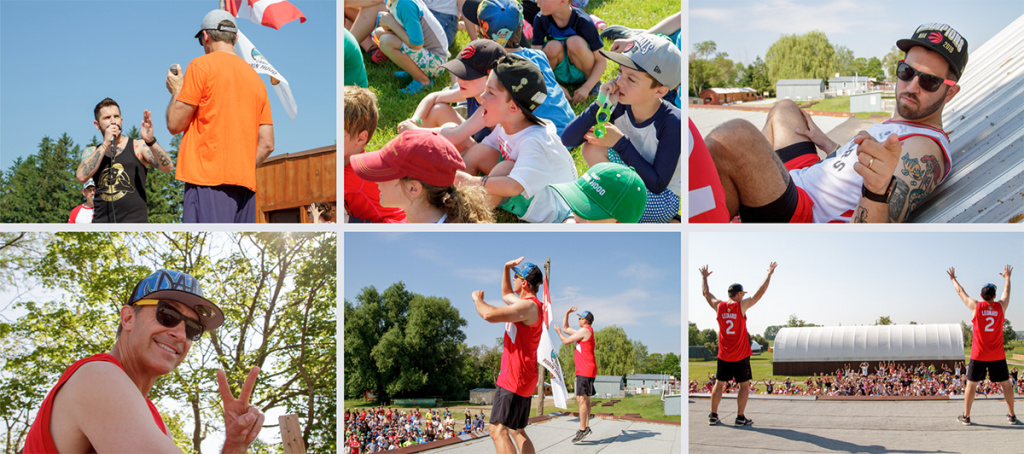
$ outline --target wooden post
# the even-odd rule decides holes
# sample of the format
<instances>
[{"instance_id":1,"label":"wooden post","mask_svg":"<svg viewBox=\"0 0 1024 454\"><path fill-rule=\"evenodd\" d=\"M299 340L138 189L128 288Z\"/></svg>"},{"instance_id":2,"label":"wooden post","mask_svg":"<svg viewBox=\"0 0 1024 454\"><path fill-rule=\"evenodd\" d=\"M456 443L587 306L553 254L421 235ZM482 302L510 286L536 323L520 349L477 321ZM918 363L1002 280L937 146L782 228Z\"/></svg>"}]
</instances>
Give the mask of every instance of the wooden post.
<instances>
[{"instance_id":1,"label":"wooden post","mask_svg":"<svg viewBox=\"0 0 1024 454\"><path fill-rule=\"evenodd\" d=\"M539 398L536 412L536 416L542 416L544 412L545 395L544 391L545 387L545 379L546 369L538 360L537 368L538 366L538 390L537 390ZM545 265L544 276L550 286L550 258L547 258ZM546 319L543 314L539 314L543 319L538 320L542 325Z\"/></svg>"},{"instance_id":2,"label":"wooden post","mask_svg":"<svg viewBox=\"0 0 1024 454\"><path fill-rule=\"evenodd\" d=\"M279 417L280 428L282 443L285 454L306 454L306 448L302 437L302 433L297 414L287 414Z\"/></svg>"}]
</instances>

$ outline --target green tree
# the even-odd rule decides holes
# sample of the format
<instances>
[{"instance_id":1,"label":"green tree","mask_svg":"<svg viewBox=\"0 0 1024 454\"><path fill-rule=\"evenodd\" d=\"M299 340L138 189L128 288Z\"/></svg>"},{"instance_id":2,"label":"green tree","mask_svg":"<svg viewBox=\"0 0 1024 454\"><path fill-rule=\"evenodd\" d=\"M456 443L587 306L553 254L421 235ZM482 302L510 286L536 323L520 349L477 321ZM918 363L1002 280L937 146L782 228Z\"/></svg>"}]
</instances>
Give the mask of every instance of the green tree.
<instances>
[{"instance_id":1,"label":"green tree","mask_svg":"<svg viewBox=\"0 0 1024 454\"><path fill-rule=\"evenodd\" d=\"M568 390L575 391L575 372L574 349L574 344L563 344L560 348L558 354L562 369L566 379L566 385ZM596 353L596 343L595 345L595 355ZM597 374L601 374L600 369Z\"/></svg>"},{"instance_id":2,"label":"green tree","mask_svg":"<svg viewBox=\"0 0 1024 454\"><path fill-rule=\"evenodd\" d=\"M764 333L764 338L773 342L779 330L787 325L772 325L767 327Z\"/></svg>"},{"instance_id":3,"label":"green tree","mask_svg":"<svg viewBox=\"0 0 1024 454\"><path fill-rule=\"evenodd\" d=\"M791 315L786 326L789 327L811 327L818 326L811 323L809 323L797 317L796 314L791 314Z\"/></svg>"},{"instance_id":4,"label":"green tree","mask_svg":"<svg viewBox=\"0 0 1024 454\"><path fill-rule=\"evenodd\" d=\"M701 331L701 336L704 341L704 345L710 349L713 352L717 351L717 347L718 341L717 333L712 329L705 329ZM708 347L709 343L715 347Z\"/></svg>"},{"instance_id":5,"label":"green tree","mask_svg":"<svg viewBox=\"0 0 1024 454\"><path fill-rule=\"evenodd\" d=\"M887 76L887 80L892 81L896 80L895 72L899 61L904 58L904 52L894 45L893 45L888 53L883 58L881 62Z\"/></svg>"},{"instance_id":6,"label":"green tree","mask_svg":"<svg viewBox=\"0 0 1024 454\"><path fill-rule=\"evenodd\" d=\"M743 73L744 78L742 85L748 87L752 88L760 94L774 91L774 86L768 76L766 67L764 62L759 55L755 61L747 66Z\"/></svg>"},{"instance_id":7,"label":"green tree","mask_svg":"<svg viewBox=\"0 0 1024 454\"><path fill-rule=\"evenodd\" d=\"M967 324L963 321L961 321L961 327L963 335L963 339L965 347L970 347L972 343L972 325Z\"/></svg>"},{"instance_id":8,"label":"green tree","mask_svg":"<svg viewBox=\"0 0 1024 454\"><path fill-rule=\"evenodd\" d=\"M638 373L651 374L655 374L662 373L662 365L664 358L662 354L658 353L652 353L645 358L642 363Z\"/></svg>"},{"instance_id":9,"label":"green tree","mask_svg":"<svg viewBox=\"0 0 1024 454\"><path fill-rule=\"evenodd\" d=\"M689 321L688 342L688 346L697 346L701 345L705 342L703 338L699 329L695 323Z\"/></svg>"},{"instance_id":10,"label":"green tree","mask_svg":"<svg viewBox=\"0 0 1024 454\"><path fill-rule=\"evenodd\" d=\"M465 397L460 374L465 360L461 346L466 337L461 328L468 324L446 298L426 297L409 292L401 281L392 285L381 295L373 286L364 288L356 298L356 302L345 301L345 353L346 396L358 396L367 391L373 392L379 402L390 402L393 397L432 396L457 398Z\"/></svg>"},{"instance_id":11,"label":"green tree","mask_svg":"<svg viewBox=\"0 0 1024 454\"><path fill-rule=\"evenodd\" d=\"M694 52L689 55L688 71L690 94L692 96L698 96L710 82L721 78L720 69L714 62L711 57L716 56L717 45L711 40L693 44Z\"/></svg>"},{"instance_id":12,"label":"green tree","mask_svg":"<svg viewBox=\"0 0 1024 454\"><path fill-rule=\"evenodd\" d=\"M1009 319L1004 319L1003 336L1003 344L1004 346L1017 339L1017 335L1012 326Z\"/></svg>"},{"instance_id":13,"label":"green tree","mask_svg":"<svg viewBox=\"0 0 1024 454\"><path fill-rule=\"evenodd\" d=\"M660 372L663 373L672 375L678 379L681 377L681 367L682 369L681 357L672 352L665 354L662 364Z\"/></svg>"},{"instance_id":14,"label":"green tree","mask_svg":"<svg viewBox=\"0 0 1024 454\"><path fill-rule=\"evenodd\" d=\"M37 152L24 158L17 158L11 168L0 173L0 198L4 205L0 212L0 223L66 223L72 209L83 202L80 184L75 177L80 149L67 134L63 134L59 139L55 141L46 136L40 141Z\"/></svg>"},{"instance_id":15,"label":"green tree","mask_svg":"<svg viewBox=\"0 0 1024 454\"><path fill-rule=\"evenodd\" d=\"M824 33L817 31L812 31L802 35L784 35L770 46L765 56L765 61L772 86L780 79L793 79L806 78L821 79L825 81L836 72L836 63L835 50Z\"/></svg>"},{"instance_id":16,"label":"green tree","mask_svg":"<svg viewBox=\"0 0 1024 454\"><path fill-rule=\"evenodd\" d=\"M837 45L835 48L836 72L843 76L849 75L853 75L853 70L855 57L853 51L845 46Z\"/></svg>"},{"instance_id":17,"label":"green tree","mask_svg":"<svg viewBox=\"0 0 1024 454\"><path fill-rule=\"evenodd\" d=\"M881 316L875 321L874 325L876 326L883 325L881 326L889 325L893 325L893 321L892 323L890 316Z\"/></svg>"},{"instance_id":18,"label":"green tree","mask_svg":"<svg viewBox=\"0 0 1024 454\"><path fill-rule=\"evenodd\" d=\"M868 61L863 74L869 77L873 78L877 80L885 80L885 73L882 64L881 60L876 57L871 57Z\"/></svg>"},{"instance_id":19,"label":"green tree","mask_svg":"<svg viewBox=\"0 0 1024 454\"><path fill-rule=\"evenodd\" d=\"M595 356L599 375L623 376L634 373L639 367L636 352L636 346L628 337L624 329L616 325L612 325L604 328L595 333L595 337L602 340L595 345Z\"/></svg>"}]
</instances>

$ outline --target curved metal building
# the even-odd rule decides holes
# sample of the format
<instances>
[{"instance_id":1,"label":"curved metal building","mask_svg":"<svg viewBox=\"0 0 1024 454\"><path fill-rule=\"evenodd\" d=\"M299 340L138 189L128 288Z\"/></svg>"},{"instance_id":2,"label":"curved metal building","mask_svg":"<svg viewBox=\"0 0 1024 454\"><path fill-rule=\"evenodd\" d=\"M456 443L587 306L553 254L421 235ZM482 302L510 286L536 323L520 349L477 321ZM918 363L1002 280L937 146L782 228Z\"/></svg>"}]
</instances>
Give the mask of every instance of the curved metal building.
<instances>
[{"instance_id":1,"label":"curved metal building","mask_svg":"<svg viewBox=\"0 0 1024 454\"><path fill-rule=\"evenodd\" d=\"M773 375L809 375L814 373L833 372L847 363L859 371L858 365L863 361L870 361L872 373L879 361L894 361L898 364L918 365L922 362L940 368L944 363L952 367L955 362L965 360L963 333L960 324L930 324L924 325L857 326L781 328L776 336L773 351Z\"/></svg>"}]
</instances>

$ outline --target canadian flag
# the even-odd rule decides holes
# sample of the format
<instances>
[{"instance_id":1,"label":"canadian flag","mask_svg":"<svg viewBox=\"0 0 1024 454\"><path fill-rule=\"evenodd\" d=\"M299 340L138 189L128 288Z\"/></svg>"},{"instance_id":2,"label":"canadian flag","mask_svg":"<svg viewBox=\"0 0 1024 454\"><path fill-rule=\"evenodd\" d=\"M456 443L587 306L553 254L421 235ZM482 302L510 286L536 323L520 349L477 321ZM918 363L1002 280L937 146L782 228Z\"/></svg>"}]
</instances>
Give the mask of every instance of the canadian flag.
<instances>
[{"instance_id":1,"label":"canadian flag","mask_svg":"<svg viewBox=\"0 0 1024 454\"><path fill-rule=\"evenodd\" d=\"M307 19L298 8L285 0L227 0L227 6L229 13L236 17L247 17L254 23L277 29L287 23L297 19L303 24Z\"/></svg>"},{"instance_id":2,"label":"canadian flag","mask_svg":"<svg viewBox=\"0 0 1024 454\"><path fill-rule=\"evenodd\" d=\"M548 370L551 375L552 392L556 408L567 409L566 403L568 395L565 379L556 351L553 347L549 331L553 316L551 310L548 282L545 275L543 283L543 313L538 316L543 328L537 351L537 360Z\"/></svg>"}]
</instances>

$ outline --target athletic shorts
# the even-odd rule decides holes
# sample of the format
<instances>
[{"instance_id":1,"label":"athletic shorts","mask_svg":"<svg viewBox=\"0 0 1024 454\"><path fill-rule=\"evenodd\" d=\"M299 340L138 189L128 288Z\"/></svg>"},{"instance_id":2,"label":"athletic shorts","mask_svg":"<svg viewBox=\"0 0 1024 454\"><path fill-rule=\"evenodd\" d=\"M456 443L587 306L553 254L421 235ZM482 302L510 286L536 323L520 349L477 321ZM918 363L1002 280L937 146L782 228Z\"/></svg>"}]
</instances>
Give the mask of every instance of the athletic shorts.
<instances>
[{"instance_id":1,"label":"athletic shorts","mask_svg":"<svg viewBox=\"0 0 1024 454\"><path fill-rule=\"evenodd\" d=\"M797 186L790 177L786 190L780 197L766 205L759 207L740 206L740 217L742 222L765 223L813 223L813 201L803 189ZM815 145L810 142L799 142L776 151L780 158L784 163L787 170L791 170L808 167L819 161Z\"/></svg>"},{"instance_id":2,"label":"athletic shorts","mask_svg":"<svg viewBox=\"0 0 1024 454\"><path fill-rule=\"evenodd\" d=\"M255 193L246 187L230 185L210 186L200 186L186 183L183 198L183 223L256 223Z\"/></svg>"},{"instance_id":3,"label":"athletic shorts","mask_svg":"<svg viewBox=\"0 0 1024 454\"><path fill-rule=\"evenodd\" d=\"M593 396L597 393L594 388L595 377L585 377L576 375L575 394L578 396Z\"/></svg>"},{"instance_id":4,"label":"athletic shorts","mask_svg":"<svg viewBox=\"0 0 1024 454\"><path fill-rule=\"evenodd\" d=\"M647 201L644 212L638 222L641 223L667 223L677 216L681 207L679 196L670 190L666 188L662 193L656 194L647 189ZM610 162L625 165L618 152L612 148L608 148L608 158Z\"/></svg>"},{"instance_id":5,"label":"athletic shorts","mask_svg":"<svg viewBox=\"0 0 1024 454\"><path fill-rule=\"evenodd\" d=\"M523 429L527 426L529 417L531 398L520 396L499 386L494 396L490 421L491 424L501 424L511 430Z\"/></svg>"},{"instance_id":6,"label":"athletic shorts","mask_svg":"<svg viewBox=\"0 0 1024 454\"><path fill-rule=\"evenodd\" d=\"M969 362L967 370L967 380L977 382L983 381L987 372L991 382L997 383L1009 380L1009 372L1006 360L990 361L977 361L972 358Z\"/></svg>"},{"instance_id":7,"label":"athletic shorts","mask_svg":"<svg viewBox=\"0 0 1024 454\"><path fill-rule=\"evenodd\" d=\"M400 51L409 56L417 66L429 77L433 78L442 74L445 70L440 66L446 62L443 58L430 52L425 47L418 50L414 50L409 47L403 42Z\"/></svg>"},{"instance_id":8,"label":"athletic shorts","mask_svg":"<svg viewBox=\"0 0 1024 454\"><path fill-rule=\"evenodd\" d=\"M739 384L748 381L752 378L752 374L749 357L748 357L736 362L731 362L718 359L716 378L718 380L727 382L734 379Z\"/></svg>"},{"instance_id":9,"label":"athletic shorts","mask_svg":"<svg viewBox=\"0 0 1024 454\"><path fill-rule=\"evenodd\" d=\"M570 61L567 45L567 40L557 40L563 48L564 59L552 70L557 82L564 85L577 84L581 84L588 79L587 75L573 65Z\"/></svg>"}]
</instances>

